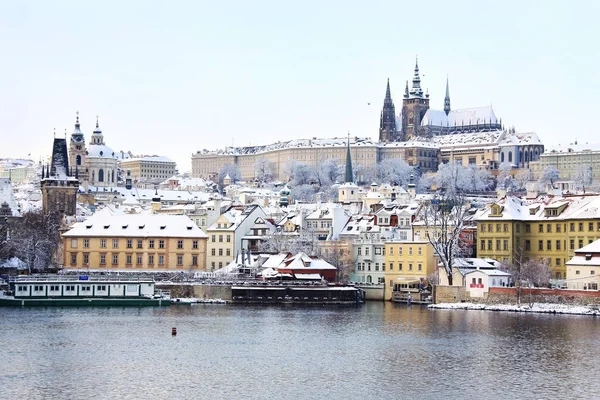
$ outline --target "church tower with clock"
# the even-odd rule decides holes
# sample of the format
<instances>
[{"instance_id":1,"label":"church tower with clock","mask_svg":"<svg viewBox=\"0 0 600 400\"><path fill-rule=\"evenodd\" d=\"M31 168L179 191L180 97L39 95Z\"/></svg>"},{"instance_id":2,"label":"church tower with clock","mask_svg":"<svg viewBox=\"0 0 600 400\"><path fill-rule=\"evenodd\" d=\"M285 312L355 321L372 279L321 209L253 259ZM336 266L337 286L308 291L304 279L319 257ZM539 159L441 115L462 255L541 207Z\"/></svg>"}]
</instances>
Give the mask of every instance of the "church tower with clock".
<instances>
[{"instance_id":1,"label":"church tower with clock","mask_svg":"<svg viewBox=\"0 0 600 400\"><path fill-rule=\"evenodd\" d=\"M74 172L76 169L80 180L85 180L86 178L85 162L86 154L86 148L84 135L80 128L79 116L79 112L77 112L75 127L70 139L69 152L69 163Z\"/></svg>"}]
</instances>

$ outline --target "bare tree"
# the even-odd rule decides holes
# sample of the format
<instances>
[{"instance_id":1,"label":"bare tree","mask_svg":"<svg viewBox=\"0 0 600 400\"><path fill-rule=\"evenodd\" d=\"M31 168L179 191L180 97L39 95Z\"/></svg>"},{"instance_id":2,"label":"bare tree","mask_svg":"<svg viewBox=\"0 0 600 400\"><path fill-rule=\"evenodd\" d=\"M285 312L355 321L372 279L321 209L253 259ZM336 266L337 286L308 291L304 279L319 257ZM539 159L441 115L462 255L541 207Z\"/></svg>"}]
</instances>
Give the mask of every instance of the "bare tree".
<instances>
[{"instance_id":1,"label":"bare tree","mask_svg":"<svg viewBox=\"0 0 600 400\"><path fill-rule=\"evenodd\" d=\"M56 267L58 262L56 256L60 243L60 235L59 231L61 222L59 213L49 213L45 214L41 211L31 211L23 214L22 218L15 218L11 220L10 230L11 234L10 243L14 250L14 254L22 260L26 262L30 273L34 271L44 271L50 268Z\"/></svg>"},{"instance_id":2,"label":"bare tree","mask_svg":"<svg viewBox=\"0 0 600 400\"><path fill-rule=\"evenodd\" d=\"M425 226L425 237L433 247L436 254L438 255L447 275L449 285L452 285L453 274L452 273L452 268L455 256L461 253L461 235L465 223L469 218L466 207L465 197L461 192L455 191L435 198L423 204L420 214Z\"/></svg>"},{"instance_id":3,"label":"bare tree","mask_svg":"<svg viewBox=\"0 0 600 400\"><path fill-rule=\"evenodd\" d=\"M331 245L320 248L319 254L323 259L337 268L336 273L336 281L340 282L344 282L348 281L350 275L353 271L354 263L351 253L346 244L342 244L338 241L336 241Z\"/></svg>"},{"instance_id":4,"label":"bare tree","mask_svg":"<svg viewBox=\"0 0 600 400\"><path fill-rule=\"evenodd\" d=\"M521 279L527 282L529 289L529 304L530 308L533 307L532 290L533 287L541 287L545 286L549 283L551 275L548 263L541 259L533 260L535 259L530 259L523 266Z\"/></svg>"},{"instance_id":5,"label":"bare tree","mask_svg":"<svg viewBox=\"0 0 600 400\"><path fill-rule=\"evenodd\" d=\"M517 304L521 304L522 287L524 272L524 267L528 259L525 256L525 252L520 239L516 237L515 242L513 247L513 251L512 256L508 263L503 263L501 269L511 274L510 280L514 285L516 289L517 295Z\"/></svg>"}]
</instances>

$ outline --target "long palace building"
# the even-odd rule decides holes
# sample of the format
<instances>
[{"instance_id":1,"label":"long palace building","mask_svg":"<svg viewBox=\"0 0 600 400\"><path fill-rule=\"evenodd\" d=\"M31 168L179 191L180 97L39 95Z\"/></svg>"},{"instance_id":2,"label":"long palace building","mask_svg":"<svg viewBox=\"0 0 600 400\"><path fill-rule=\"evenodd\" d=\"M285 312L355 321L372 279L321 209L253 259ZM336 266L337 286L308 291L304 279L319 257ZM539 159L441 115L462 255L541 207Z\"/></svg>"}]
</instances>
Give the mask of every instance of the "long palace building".
<instances>
[{"instance_id":1,"label":"long palace building","mask_svg":"<svg viewBox=\"0 0 600 400\"><path fill-rule=\"evenodd\" d=\"M472 165L479 168L496 169L500 163L507 162L518 168L528 167L529 162L538 160L545 148L535 133L517 133L513 130L505 130L490 106L455 110L451 108L449 85L447 79L443 109L431 109L429 94L422 89L418 63L416 62L410 90L407 80L400 113L396 114L388 79L381 115L378 142L365 138L302 139L286 141L263 146L227 147L221 150L203 150L192 154L192 176L214 180L225 165L236 165L241 169L242 180L255 180L257 167L263 159L272 162L274 179L287 180L286 167L292 160L314 166L328 159L336 159L341 166L345 164L346 148L349 141L352 158L355 164L367 169L388 158L400 158L421 172L437 171L439 163L454 162L467 166Z\"/></svg>"}]
</instances>

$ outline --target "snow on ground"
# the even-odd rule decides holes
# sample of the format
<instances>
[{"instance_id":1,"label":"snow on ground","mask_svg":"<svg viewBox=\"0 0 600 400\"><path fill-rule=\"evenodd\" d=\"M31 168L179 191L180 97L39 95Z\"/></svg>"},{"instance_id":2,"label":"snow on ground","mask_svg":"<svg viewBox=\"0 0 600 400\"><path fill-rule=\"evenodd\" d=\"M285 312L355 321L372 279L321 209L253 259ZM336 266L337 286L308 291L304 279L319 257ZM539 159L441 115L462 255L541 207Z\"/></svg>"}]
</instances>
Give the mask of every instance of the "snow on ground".
<instances>
[{"instance_id":1,"label":"snow on ground","mask_svg":"<svg viewBox=\"0 0 600 400\"><path fill-rule=\"evenodd\" d=\"M587 306L559 304L539 303L534 303L532 307L527 304L516 305L504 304L486 304L464 303L441 303L427 306L432 309L450 309L475 310L494 311L517 312L547 313L560 314L585 315L600 315L600 307L592 305Z\"/></svg>"}]
</instances>

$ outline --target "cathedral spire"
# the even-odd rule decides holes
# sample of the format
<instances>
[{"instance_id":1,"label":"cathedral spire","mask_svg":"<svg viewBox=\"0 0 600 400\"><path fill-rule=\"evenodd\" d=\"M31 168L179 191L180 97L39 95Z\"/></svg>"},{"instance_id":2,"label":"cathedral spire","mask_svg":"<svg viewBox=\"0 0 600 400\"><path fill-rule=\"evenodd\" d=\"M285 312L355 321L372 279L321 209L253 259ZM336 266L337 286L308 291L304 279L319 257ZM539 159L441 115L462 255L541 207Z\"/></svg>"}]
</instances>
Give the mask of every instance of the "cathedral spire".
<instances>
[{"instance_id":1,"label":"cathedral spire","mask_svg":"<svg viewBox=\"0 0 600 400\"><path fill-rule=\"evenodd\" d=\"M395 141L397 136L395 107L391 96L390 83L388 78L385 97L383 107L381 113L380 119L379 140L381 142L388 142Z\"/></svg>"},{"instance_id":2,"label":"cathedral spire","mask_svg":"<svg viewBox=\"0 0 600 400\"><path fill-rule=\"evenodd\" d=\"M386 92L385 101L391 101L391 93L390 89L389 78L387 80L387 85Z\"/></svg>"},{"instance_id":3,"label":"cathedral spire","mask_svg":"<svg viewBox=\"0 0 600 400\"><path fill-rule=\"evenodd\" d=\"M408 80L406 80L406 84L405 89L404 98L409 98L409 91Z\"/></svg>"},{"instance_id":4,"label":"cathedral spire","mask_svg":"<svg viewBox=\"0 0 600 400\"><path fill-rule=\"evenodd\" d=\"M412 88L410 92L410 94L416 97L421 97L423 96L423 92L420 83L419 69L418 62L418 58L417 56L414 72L414 76L412 82Z\"/></svg>"},{"instance_id":5,"label":"cathedral spire","mask_svg":"<svg viewBox=\"0 0 600 400\"><path fill-rule=\"evenodd\" d=\"M447 76L446 88L446 92L444 102L444 110L446 114L447 116L451 110L450 100L449 89L449 85L448 78Z\"/></svg>"},{"instance_id":6,"label":"cathedral spire","mask_svg":"<svg viewBox=\"0 0 600 400\"><path fill-rule=\"evenodd\" d=\"M354 181L352 164L350 146L350 133L348 133L347 152L346 158L345 175L345 182L348 183L353 183Z\"/></svg>"}]
</instances>

